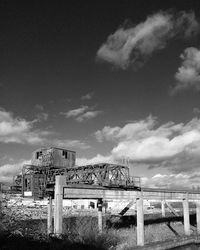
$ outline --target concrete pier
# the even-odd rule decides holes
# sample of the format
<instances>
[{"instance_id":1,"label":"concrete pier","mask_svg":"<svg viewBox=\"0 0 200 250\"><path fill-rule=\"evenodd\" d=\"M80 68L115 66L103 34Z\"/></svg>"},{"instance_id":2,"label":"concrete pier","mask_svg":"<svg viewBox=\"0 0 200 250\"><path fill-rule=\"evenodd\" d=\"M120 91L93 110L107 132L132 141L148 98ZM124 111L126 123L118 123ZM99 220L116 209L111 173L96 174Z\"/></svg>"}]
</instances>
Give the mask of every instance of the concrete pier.
<instances>
[{"instance_id":1,"label":"concrete pier","mask_svg":"<svg viewBox=\"0 0 200 250\"><path fill-rule=\"evenodd\" d=\"M103 223L102 210L102 206L103 202L102 199L98 199L98 230L100 234L102 234L103 228Z\"/></svg>"},{"instance_id":2,"label":"concrete pier","mask_svg":"<svg viewBox=\"0 0 200 250\"><path fill-rule=\"evenodd\" d=\"M166 213L165 215L165 201L163 199L161 202L161 207L162 217L165 217Z\"/></svg>"},{"instance_id":3,"label":"concrete pier","mask_svg":"<svg viewBox=\"0 0 200 250\"><path fill-rule=\"evenodd\" d=\"M197 233L200 234L200 201L197 201L196 204L196 219L197 229Z\"/></svg>"},{"instance_id":4,"label":"concrete pier","mask_svg":"<svg viewBox=\"0 0 200 250\"><path fill-rule=\"evenodd\" d=\"M189 236L190 234L190 220L189 209L189 205L188 198L187 195L185 199L183 199L183 211L184 225L184 229L185 235Z\"/></svg>"},{"instance_id":5,"label":"concrete pier","mask_svg":"<svg viewBox=\"0 0 200 250\"><path fill-rule=\"evenodd\" d=\"M55 194L55 202L54 225L54 233L59 235L62 234L62 223L63 205L63 194L62 181L62 176L56 176Z\"/></svg>"},{"instance_id":6,"label":"concrete pier","mask_svg":"<svg viewBox=\"0 0 200 250\"><path fill-rule=\"evenodd\" d=\"M52 208L52 198L50 195L49 199L48 208L48 212L47 217L48 215L47 222L47 231L48 235L52 233L53 231L53 227L51 226L53 226L52 222L53 216L52 211L53 213Z\"/></svg>"},{"instance_id":7,"label":"concrete pier","mask_svg":"<svg viewBox=\"0 0 200 250\"><path fill-rule=\"evenodd\" d=\"M144 246L144 219L143 204L143 200L142 193L140 197L136 199L137 209L137 245L140 246Z\"/></svg>"},{"instance_id":8,"label":"concrete pier","mask_svg":"<svg viewBox=\"0 0 200 250\"><path fill-rule=\"evenodd\" d=\"M134 190L123 190L120 188L116 189L92 185L76 184L66 184L66 176L56 176L56 183L54 193L55 200L54 223L54 233L59 236L63 232L62 227L62 215L63 199L94 199L98 200L98 225L99 233L102 233L103 228L102 213L102 200L126 200L130 202L132 200L136 200L137 214L137 246L144 246L144 220L143 199L153 201L161 201L162 216L165 216L165 204L176 216L176 212L168 202L178 202L182 201L183 205L184 229L186 235L190 235L189 201L196 201L197 223L197 230L200 235L200 192L191 192L179 190L156 189L148 188L144 188L141 190L136 189ZM48 229L50 232L50 217L49 215ZM49 206L49 212L50 210L50 204Z\"/></svg>"}]
</instances>

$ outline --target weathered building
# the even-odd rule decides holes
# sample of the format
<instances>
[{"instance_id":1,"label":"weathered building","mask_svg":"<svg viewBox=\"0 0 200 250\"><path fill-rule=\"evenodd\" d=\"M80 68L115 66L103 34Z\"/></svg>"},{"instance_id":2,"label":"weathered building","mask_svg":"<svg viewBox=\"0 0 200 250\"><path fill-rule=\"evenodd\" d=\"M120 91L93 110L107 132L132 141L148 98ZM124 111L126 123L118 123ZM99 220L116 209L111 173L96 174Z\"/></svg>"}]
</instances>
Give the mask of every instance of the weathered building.
<instances>
[{"instance_id":1,"label":"weathered building","mask_svg":"<svg viewBox=\"0 0 200 250\"><path fill-rule=\"evenodd\" d=\"M42 198L45 196L46 188L50 185L55 182L55 176L57 175L64 174L67 168L73 168L75 165L76 156L76 152L62 148L52 147L48 148L42 148L38 149L32 153L31 164L23 166L22 177L22 191L23 195L28 197L32 196L35 199Z\"/></svg>"},{"instance_id":2,"label":"weathered building","mask_svg":"<svg viewBox=\"0 0 200 250\"><path fill-rule=\"evenodd\" d=\"M46 167L44 166L49 166L55 168L64 168L71 167L75 166L76 154L76 152L74 151L69 150L61 148L53 147L49 148L42 148L37 150L32 153L31 165L39 166Z\"/></svg>"}]
</instances>

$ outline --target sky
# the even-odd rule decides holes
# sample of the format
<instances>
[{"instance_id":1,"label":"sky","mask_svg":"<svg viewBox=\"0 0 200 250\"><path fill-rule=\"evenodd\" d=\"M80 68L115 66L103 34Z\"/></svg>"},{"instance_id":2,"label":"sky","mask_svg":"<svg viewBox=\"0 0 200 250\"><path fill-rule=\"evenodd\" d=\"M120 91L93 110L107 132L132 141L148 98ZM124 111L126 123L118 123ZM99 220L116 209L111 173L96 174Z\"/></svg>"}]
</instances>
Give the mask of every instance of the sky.
<instances>
[{"instance_id":1,"label":"sky","mask_svg":"<svg viewBox=\"0 0 200 250\"><path fill-rule=\"evenodd\" d=\"M141 176L143 185L148 187L189 188L200 186L200 39L200 0L179 0L169 1L148 0L72 1L24 1L0 0L0 182L12 182L12 177L20 172L24 163L30 162L31 154L36 148L55 146L77 151L77 165L107 162L129 165L131 175Z\"/></svg>"}]
</instances>

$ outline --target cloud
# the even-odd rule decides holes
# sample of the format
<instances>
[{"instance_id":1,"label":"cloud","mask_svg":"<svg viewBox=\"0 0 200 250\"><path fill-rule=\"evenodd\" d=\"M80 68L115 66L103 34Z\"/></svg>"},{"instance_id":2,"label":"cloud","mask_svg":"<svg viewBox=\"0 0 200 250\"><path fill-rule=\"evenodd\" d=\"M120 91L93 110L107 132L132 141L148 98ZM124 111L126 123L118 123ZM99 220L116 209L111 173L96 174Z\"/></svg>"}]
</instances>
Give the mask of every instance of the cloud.
<instances>
[{"instance_id":1,"label":"cloud","mask_svg":"<svg viewBox=\"0 0 200 250\"><path fill-rule=\"evenodd\" d=\"M176 93L178 91L187 89L191 88L195 90L200 91L200 52L197 48L192 47L185 49L185 50L183 54L179 57L183 60L181 65L178 69L177 73L175 74L175 78L177 81L173 89L172 90L172 94Z\"/></svg>"},{"instance_id":2,"label":"cloud","mask_svg":"<svg viewBox=\"0 0 200 250\"><path fill-rule=\"evenodd\" d=\"M160 125L155 117L150 116L145 119L129 123L122 127L117 126L113 127L107 126L95 133L97 140L101 141L106 140L113 142L113 148L110 153L110 159L120 162L122 159L126 159L133 164L147 164L151 168L163 167L175 173L182 171L186 172L190 172L198 168L200 161L199 152L200 154L200 119L196 118L185 124L181 123L168 122L164 124Z\"/></svg>"},{"instance_id":3,"label":"cloud","mask_svg":"<svg viewBox=\"0 0 200 250\"><path fill-rule=\"evenodd\" d=\"M66 117L66 118L75 117L82 114L87 110L88 110L88 106L81 106L80 108L69 110L69 111L65 113L66 112L62 112L60 113Z\"/></svg>"},{"instance_id":4,"label":"cloud","mask_svg":"<svg viewBox=\"0 0 200 250\"><path fill-rule=\"evenodd\" d=\"M187 147L197 142L200 142L200 132L195 131L191 131L181 135L176 136L172 139L160 136L150 136L146 138L139 140L140 141L133 139L129 140L120 142L112 151L113 155L117 158L124 158L126 157L134 161L140 161L138 162L147 161L163 161L164 159L171 158L186 150Z\"/></svg>"},{"instance_id":5,"label":"cloud","mask_svg":"<svg viewBox=\"0 0 200 250\"><path fill-rule=\"evenodd\" d=\"M30 164L30 161L24 160L20 161L19 163L15 164L6 164L2 166L0 166L0 182L11 182L13 181L13 177L16 176L16 175L21 173L23 166L23 165L28 164Z\"/></svg>"},{"instance_id":6,"label":"cloud","mask_svg":"<svg viewBox=\"0 0 200 250\"><path fill-rule=\"evenodd\" d=\"M36 103L35 108L41 111L45 110L44 109L44 107L42 105L38 104L37 105Z\"/></svg>"},{"instance_id":7,"label":"cloud","mask_svg":"<svg viewBox=\"0 0 200 250\"><path fill-rule=\"evenodd\" d=\"M133 64L138 66L144 63L155 51L160 50L165 48L169 40L175 37L187 38L188 37L199 32L199 25L195 17L194 11L187 13L183 11L175 14L168 12L160 11L160 12L150 16L143 22L136 25L132 27L126 25L126 23L109 36L106 42L101 46L97 52L97 58L98 60L107 62L119 68L126 69L129 65Z\"/></svg>"},{"instance_id":8,"label":"cloud","mask_svg":"<svg viewBox=\"0 0 200 250\"><path fill-rule=\"evenodd\" d=\"M42 122L47 120L49 116L48 113L42 112L40 114L39 112L36 116L36 118L38 122Z\"/></svg>"},{"instance_id":9,"label":"cloud","mask_svg":"<svg viewBox=\"0 0 200 250\"><path fill-rule=\"evenodd\" d=\"M84 142L79 141L81 140L76 140L60 139L55 139L52 141L52 145L63 148L67 148L71 149L75 148L86 149L90 148L90 146Z\"/></svg>"},{"instance_id":10,"label":"cloud","mask_svg":"<svg viewBox=\"0 0 200 250\"><path fill-rule=\"evenodd\" d=\"M194 172L196 173L188 174L181 173L177 174L157 174L150 178L145 177L141 178L142 185L143 187L160 188L179 189L190 189L199 187L199 182L200 172Z\"/></svg>"},{"instance_id":11,"label":"cloud","mask_svg":"<svg viewBox=\"0 0 200 250\"><path fill-rule=\"evenodd\" d=\"M81 99L82 100L88 100L92 99L94 93L87 93L87 94L82 96Z\"/></svg>"},{"instance_id":12,"label":"cloud","mask_svg":"<svg viewBox=\"0 0 200 250\"><path fill-rule=\"evenodd\" d=\"M87 120L95 118L97 116L103 112L99 110L93 110L87 106L81 106L80 108L74 109L69 111L65 113L66 112L61 112L61 115L63 115L67 118L73 117L76 121L80 122L87 121Z\"/></svg>"},{"instance_id":13,"label":"cloud","mask_svg":"<svg viewBox=\"0 0 200 250\"><path fill-rule=\"evenodd\" d=\"M39 144L43 141L42 137L51 134L47 131L33 130L33 126L35 121L27 121L24 119L16 117L14 117L12 113L1 109L0 112L0 142L9 143L19 143L26 144L24 143L33 144Z\"/></svg>"},{"instance_id":14,"label":"cloud","mask_svg":"<svg viewBox=\"0 0 200 250\"><path fill-rule=\"evenodd\" d=\"M193 109L193 113L198 115L199 113L200 115L200 109L198 107L194 107Z\"/></svg>"},{"instance_id":15,"label":"cloud","mask_svg":"<svg viewBox=\"0 0 200 250\"><path fill-rule=\"evenodd\" d=\"M103 163L111 163L115 162L113 158L111 157L113 156L104 156L100 154L97 154L96 156L90 159L84 158L77 158L76 161L76 165L80 166L92 164Z\"/></svg>"},{"instance_id":16,"label":"cloud","mask_svg":"<svg viewBox=\"0 0 200 250\"><path fill-rule=\"evenodd\" d=\"M82 122L96 117L97 116L103 112L101 111L98 110L94 111L88 111L81 115L77 117L76 116L76 120L79 122Z\"/></svg>"},{"instance_id":17,"label":"cloud","mask_svg":"<svg viewBox=\"0 0 200 250\"><path fill-rule=\"evenodd\" d=\"M96 137L99 142L102 142L104 139L108 141L113 141L122 138L128 139L133 137L134 136L138 136L142 134L144 137L145 132L152 128L155 124L157 119L151 116L150 116L145 119L146 120L137 121L127 124L122 128L117 126L115 127L105 126L102 130L98 130L95 134Z\"/></svg>"},{"instance_id":18,"label":"cloud","mask_svg":"<svg viewBox=\"0 0 200 250\"><path fill-rule=\"evenodd\" d=\"M24 119L18 117L14 117L14 115L10 112L8 112L2 109L0 109L0 142L5 143L12 143L25 144L43 146L56 146L69 147L85 149L90 147L84 142L80 142L82 141L71 139L73 140L62 138L64 139L59 139L55 138L55 134L57 136L59 135L53 131L42 130L34 128L35 123L38 122L38 119L33 121L28 121ZM42 117L43 119L46 117Z\"/></svg>"}]
</instances>

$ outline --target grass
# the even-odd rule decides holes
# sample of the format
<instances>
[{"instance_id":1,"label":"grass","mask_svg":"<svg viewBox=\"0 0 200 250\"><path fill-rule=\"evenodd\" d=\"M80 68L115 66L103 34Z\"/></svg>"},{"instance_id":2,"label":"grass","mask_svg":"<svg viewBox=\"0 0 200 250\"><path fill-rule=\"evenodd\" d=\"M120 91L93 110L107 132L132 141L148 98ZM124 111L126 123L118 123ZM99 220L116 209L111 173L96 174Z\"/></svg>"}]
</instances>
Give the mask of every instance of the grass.
<instances>
[{"instance_id":1,"label":"grass","mask_svg":"<svg viewBox=\"0 0 200 250\"><path fill-rule=\"evenodd\" d=\"M47 236L46 232L47 226L46 219L22 219L21 215L17 216L9 211L7 207L3 207L7 209L0 210L0 218L3 223L0 223L0 249L11 249L9 250L24 249L51 249L60 250L69 249L73 250L76 249L113 250L128 250L135 246L137 241L136 234L136 216L124 216L122 217L116 216L103 217L104 227L103 234L99 234L97 226L97 218L94 214L82 216L73 214L63 219L63 229L64 233L62 239L59 239ZM145 244L159 241L163 241L171 239L177 239L177 233L180 237L184 236L182 221L183 217L175 217L169 214L165 218L161 218L159 214L150 214L145 216ZM166 223L170 221L174 232L170 230ZM196 220L195 215L191 215L191 222L195 223Z\"/></svg>"},{"instance_id":2,"label":"grass","mask_svg":"<svg viewBox=\"0 0 200 250\"><path fill-rule=\"evenodd\" d=\"M16 245L18 249L57 249L98 249L104 250L109 249L123 250L128 249L136 245L136 231L135 226L128 228L123 228L117 229L111 228L107 230L100 236L95 230L91 230L93 231L79 229L79 234L69 234L63 235L62 240L52 238L48 238L43 235L39 232L32 236L27 234L22 237L21 235L17 235L4 232L0 234L0 240L1 244L0 249L5 249L16 250ZM145 227L145 243L149 243L157 241L162 241L177 238L169 229L164 223L159 225L149 225ZM183 226L179 224L173 225L175 229L181 231Z\"/></svg>"},{"instance_id":3,"label":"grass","mask_svg":"<svg viewBox=\"0 0 200 250\"><path fill-rule=\"evenodd\" d=\"M98 234L97 223L97 218L86 216L83 217L79 216L77 217L73 217L65 218L63 223L64 233L62 239L50 238L46 236L46 220L29 220L21 221L14 232L4 231L0 234L1 249L17 249L28 249L36 249L34 248L43 249L79 249L120 250L127 250L136 245L136 226L134 225L125 226L119 223L120 219L118 218L114 218L118 221L117 228L114 223L110 228L106 227L106 221L104 217L104 231L102 235ZM163 241L171 239L177 239L177 237L167 226L165 222L159 221L160 218L155 219L161 223L146 223L145 230L145 244L146 244L158 241ZM183 226L180 221L175 221L170 223L173 228L180 236L184 236Z\"/></svg>"},{"instance_id":4,"label":"grass","mask_svg":"<svg viewBox=\"0 0 200 250\"><path fill-rule=\"evenodd\" d=\"M102 250L106 249L99 246L95 246L95 244L92 244L88 243L84 244L79 242L71 242L67 239L57 240L59 239L43 240L38 240L27 237L24 237L12 235L12 236L4 234L0 234L0 249L7 249L12 250L21 249L19 250L27 249L34 250L32 249L51 250L62 250L66 249L75 250L88 250L92 249L97 250Z\"/></svg>"}]
</instances>

